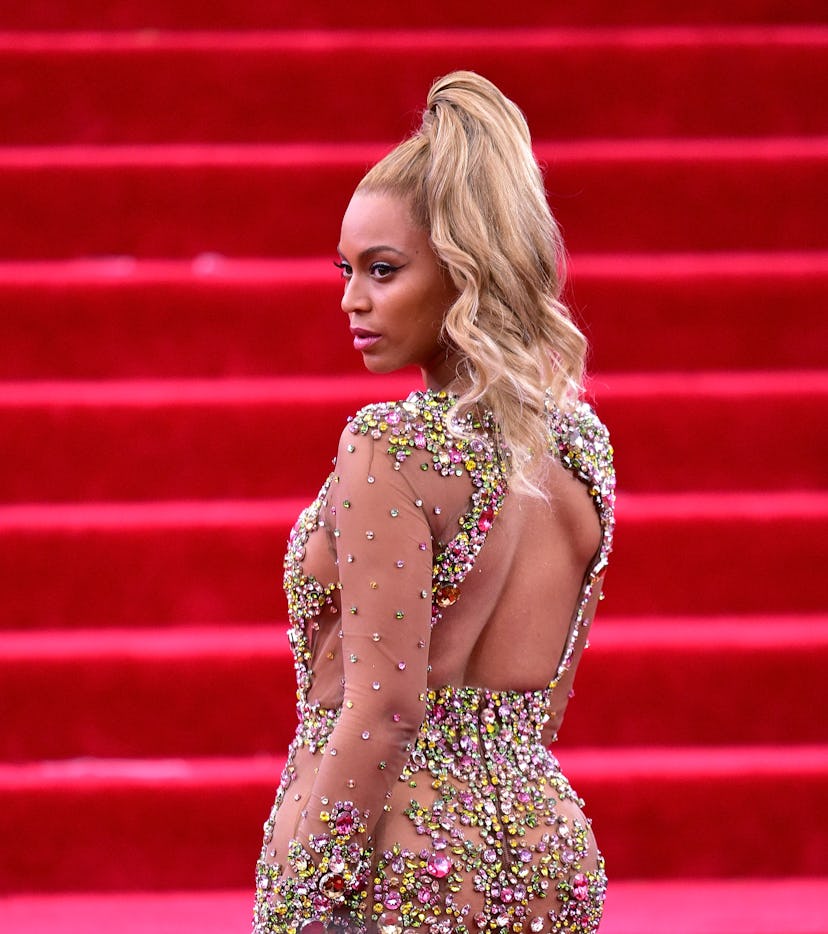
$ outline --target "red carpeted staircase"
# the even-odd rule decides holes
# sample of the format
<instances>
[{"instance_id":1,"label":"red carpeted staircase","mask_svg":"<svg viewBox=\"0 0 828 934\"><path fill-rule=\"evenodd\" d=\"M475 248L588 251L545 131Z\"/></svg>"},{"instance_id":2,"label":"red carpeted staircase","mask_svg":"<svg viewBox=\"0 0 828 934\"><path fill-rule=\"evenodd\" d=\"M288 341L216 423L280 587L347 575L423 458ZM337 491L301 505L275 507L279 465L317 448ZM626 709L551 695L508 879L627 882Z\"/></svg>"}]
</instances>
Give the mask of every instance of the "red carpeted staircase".
<instances>
[{"instance_id":1,"label":"red carpeted staircase","mask_svg":"<svg viewBox=\"0 0 828 934\"><path fill-rule=\"evenodd\" d=\"M828 933L828 734L828 608L824 579L828 534L828 227L825 222L828 185L828 29L823 2L698 1L689 10L651 1L511 4L425 0L411 8L230 0L211 2L32 0L0 9L0 708L0 927L9 931L229 932L247 930L253 867L293 722L294 678L285 640L280 560L288 527L325 476L344 417L364 402L416 387L416 376L368 377L348 342L332 265L341 213L363 169L412 128L431 79L457 67L481 70L524 106L572 257L571 300L594 344L590 390L613 433L620 481L618 545L604 605L556 754L588 803L612 879L602 934L820 934Z\"/></svg>"}]
</instances>

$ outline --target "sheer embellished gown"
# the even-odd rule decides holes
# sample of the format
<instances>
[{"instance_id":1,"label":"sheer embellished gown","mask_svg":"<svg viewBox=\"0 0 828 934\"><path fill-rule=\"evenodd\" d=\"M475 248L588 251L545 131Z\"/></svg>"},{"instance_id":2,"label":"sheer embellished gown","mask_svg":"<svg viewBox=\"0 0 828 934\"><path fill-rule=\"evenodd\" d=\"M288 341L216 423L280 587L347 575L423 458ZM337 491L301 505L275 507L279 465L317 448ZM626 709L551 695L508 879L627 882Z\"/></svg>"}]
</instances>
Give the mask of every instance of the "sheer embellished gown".
<instances>
[{"instance_id":1,"label":"sheer embellished gown","mask_svg":"<svg viewBox=\"0 0 828 934\"><path fill-rule=\"evenodd\" d=\"M400 401L367 406L349 421L342 435L333 471L292 530L285 561L290 637L297 678L298 724L264 836L257 872L254 932L318 933L333 929L380 932L594 932L599 926L606 884L603 861L579 799L548 748L560 726L598 601L612 540L615 482L608 433L586 402L564 412L548 401L549 450L540 482L545 497L507 489L504 452L491 413L468 415L449 431L453 396L427 389Z\"/></svg>"}]
</instances>

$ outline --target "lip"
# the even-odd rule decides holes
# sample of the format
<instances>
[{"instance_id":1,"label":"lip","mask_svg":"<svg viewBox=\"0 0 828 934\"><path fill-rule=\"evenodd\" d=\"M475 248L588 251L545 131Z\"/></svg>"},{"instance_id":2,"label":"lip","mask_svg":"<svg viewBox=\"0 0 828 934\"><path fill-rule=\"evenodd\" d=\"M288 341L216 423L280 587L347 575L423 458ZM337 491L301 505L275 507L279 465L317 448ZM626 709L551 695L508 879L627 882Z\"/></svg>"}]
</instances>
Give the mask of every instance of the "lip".
<instances>
[{"instance_id":1,"label":"lip","mask_svg":"<svg viewBox=\"0 0 828 934\"><path fill-rule=\"evenodd\" d=\"M356 350L360 351L364 351L371 347L381 339L381 335L362 328L351 328L350 331L353 336L353 345Z\"/></svg>"}]
</instances>

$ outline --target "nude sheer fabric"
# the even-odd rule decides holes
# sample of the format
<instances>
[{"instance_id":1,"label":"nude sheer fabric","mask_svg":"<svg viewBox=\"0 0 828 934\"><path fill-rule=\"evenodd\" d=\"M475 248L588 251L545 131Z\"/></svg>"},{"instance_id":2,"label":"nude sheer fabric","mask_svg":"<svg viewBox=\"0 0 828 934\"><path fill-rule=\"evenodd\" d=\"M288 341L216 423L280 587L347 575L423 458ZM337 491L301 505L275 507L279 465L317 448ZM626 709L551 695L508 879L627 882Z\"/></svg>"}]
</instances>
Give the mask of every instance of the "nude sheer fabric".
<instances>
[{"instance_id":1,"label":"nude sheer fabric","mask_svg":"<svg viewBox=\"0 0 828 934\"><path fill-rule=\"evenodd\" d=\"M611 537L611 453L603 428L585 406L577 419L550 420L550 452L543 479L547 500L507 491L494 426L487 421L466 423L467 440L458 442L445 423L452 400L443 394L426 393L358 415L341 437L334 472L300 521L285 564L299 683L300 725L266 831L259 872L255 929L262 932L340 923L398 934L405 930L464 931L522 923L531 931L597 928L603 894L603 864L578 799L546 748L560 725L597 601Z\"/></svg>"}]
</instances>

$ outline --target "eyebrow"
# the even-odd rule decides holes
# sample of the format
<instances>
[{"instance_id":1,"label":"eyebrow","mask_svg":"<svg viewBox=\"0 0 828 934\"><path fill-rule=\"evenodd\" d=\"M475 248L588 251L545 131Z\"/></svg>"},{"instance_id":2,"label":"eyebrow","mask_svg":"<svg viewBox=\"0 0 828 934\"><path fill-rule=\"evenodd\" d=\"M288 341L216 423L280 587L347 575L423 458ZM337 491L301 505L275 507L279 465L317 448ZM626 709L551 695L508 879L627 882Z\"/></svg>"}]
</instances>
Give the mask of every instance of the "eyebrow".
<instances>
[{"instance_id":1,"label":"eyebrow","mask_svg":"<svg viewBox=\"0 0 828 934\"><path fill-rule=\"evenodd\" d=\"M369 247L359 253L358 258L363 260L372 256L378 253L388 252L392 252L401 257L405 257L407 255L395 247L385 244L381 244ZM344 259L344 255L339 247L337 251L340 257Z\"/></svg>"}]
</instances>

